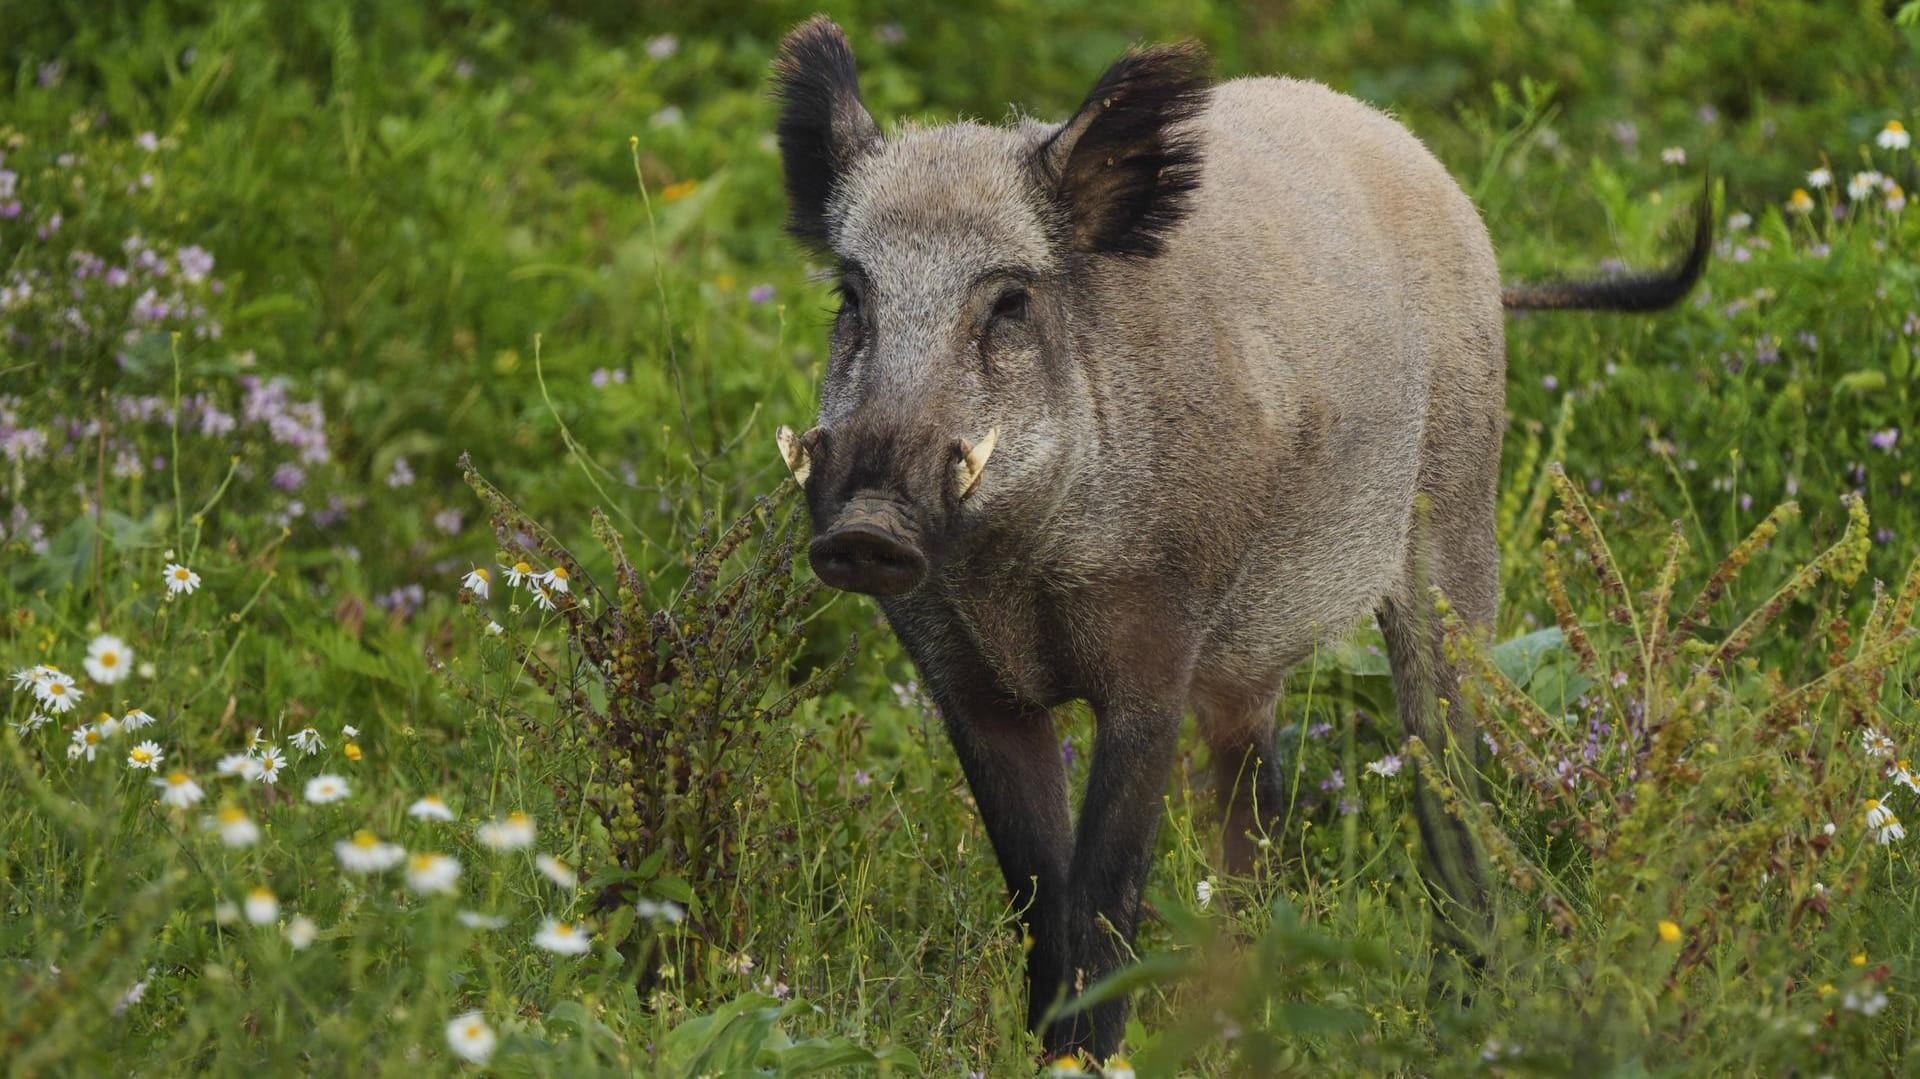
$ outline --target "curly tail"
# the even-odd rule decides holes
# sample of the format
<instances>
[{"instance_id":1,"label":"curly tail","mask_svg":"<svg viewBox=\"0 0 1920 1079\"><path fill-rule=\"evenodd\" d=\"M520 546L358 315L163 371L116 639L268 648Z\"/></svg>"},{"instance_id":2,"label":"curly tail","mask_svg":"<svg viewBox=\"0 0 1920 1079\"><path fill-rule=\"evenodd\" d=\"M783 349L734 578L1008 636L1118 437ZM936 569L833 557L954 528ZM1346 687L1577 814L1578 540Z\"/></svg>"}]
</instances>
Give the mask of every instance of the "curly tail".
<instances>
[{"instance_id":1,"label":"curly tail","mask_svg":"<svg viewBox=\"0 0 1920 1079\"><path fill-rule=\"evenodd\" d=\"M1683 260L1667 270L1640 274L1624 274L1591 280L1510 285L1502 291L1502 305L1509 310L1599 310L1643 312L1665 309L1686 296L1705 271L1713 240L1711 181L1709 177L1696 206L1696 221L1691 245Z\"/></svg>"}]
</instances>

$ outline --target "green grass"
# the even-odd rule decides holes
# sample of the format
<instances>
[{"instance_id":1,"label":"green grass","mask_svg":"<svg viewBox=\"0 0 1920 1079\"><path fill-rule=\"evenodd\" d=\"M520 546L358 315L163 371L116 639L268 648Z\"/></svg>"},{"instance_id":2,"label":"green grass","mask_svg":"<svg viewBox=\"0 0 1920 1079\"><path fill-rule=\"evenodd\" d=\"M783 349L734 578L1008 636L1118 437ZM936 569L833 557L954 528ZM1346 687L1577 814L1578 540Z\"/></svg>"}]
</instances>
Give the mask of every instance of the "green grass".
<instances>
[{"instance_id":1,"label":"green grass","mask_svg":"<svg viewBox=\"0 0 1920 1079\"><path fill-rule=\"evenodd\" d=\"M498 1074L1032 1074L1039 1047L1022 1029L1021 943L963 781L907 661L869 601L812 590L771 432L811 414L831 296L785 237L765 65L804 5L513 5L117 3L0 11L0 154L0 432L0 664L60 666L86 697L40 730L30 690L0 702L0 1061L17 1074L455 1074L446 1023L476 1010L495 1033ZM1221 72L1309 75L1393 110L1437 152L1482 207L1510 277L1660 263L1683 242L1700 173L1713 175L1721 246L1696 301L1663 316L1535 316L1511 320L1500 643L1459 642L1493 741L1486 804L1463 807L1500 877L1498 947L1467 1002L1439 993L1408 783L1366 765L1446 750L1401 743L1377 640L1358 630L1299 674L1280 712L1302 796L1260 875L1222 875L1202 752L1192 739L1169 791L1126 1051L1142 1074L1903 1075L1915 1032L1920 926L1912 842L1873 842L1867 799L1920 823L1920 797L1887 772L1920 738L1911 619L1916 581L1920 218L1844 188L1868 167L1913 190L1919 158L1875 144L1889 120L1920 127L1920 9L1892 5L1303 2L1260 12L1189 0L1113 12L1043 0L932 15L912 5L837 4L881 120L1063 114L1128 43L1192 34L1214 48ZM462 863L456 895L417 895L395 870L345 874L333 847L360 830ZM207 791L194 809L169 809L126 754L146 738ZM573 570L574 588L550 614L502 575L518 559ZM74 760L72 726L141 707L158 722ZM257 731L289 756L275 784L215 774ZM538 826L532 848L492 851L475 826L519 810ZM100 633L132 649L132 677L102 682L81 663ZM546 918L586 925L590 950L561 956L534 943ZM228 806L259 825L259 842L232 848L202 822ZM1060 718L1081 781L1092 723L1082 708ZM1837 176L1804 216L1789 201L1823 163ZM161 570L178 561L201 575L197 592L168 598ZM408 816L422 794L442 796L455 823ZM340 775L347 797L311 805L306 783ZM543 876L534 854L567 860L580 888ZM493 568L490 600L460 590L474 565ZM259 926L241 908L257 887L278 899ZM288 740L310 726L326 744L311 757ZM467 484L461 453L503 496Z\"/></svg>"}]
</instances>

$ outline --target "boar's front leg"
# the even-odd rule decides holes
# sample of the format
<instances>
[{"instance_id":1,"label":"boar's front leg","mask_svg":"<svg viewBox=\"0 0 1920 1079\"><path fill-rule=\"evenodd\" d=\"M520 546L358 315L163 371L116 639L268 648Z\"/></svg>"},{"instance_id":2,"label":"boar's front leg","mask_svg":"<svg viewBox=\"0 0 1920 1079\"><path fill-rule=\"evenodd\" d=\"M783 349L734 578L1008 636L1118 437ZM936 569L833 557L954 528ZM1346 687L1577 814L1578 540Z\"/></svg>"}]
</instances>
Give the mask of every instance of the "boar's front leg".
<instances>
[{"instance_id":1,"label":"boar's front leg","mask_svg":"<svg viewBox=\"0 0 1920 1079\"><path fill-rule=\"evenodd\" d=\"M1128 960L1163 808L1162 800L1176 750L1183 705L1175 701L1130 700L1123 704L1096 705L1097 730L1069 876L1067 922L1071 988L1078 993ZM1103 1060L1118 1050L1127 1013L1127 1001L1120 997L1054 1022L1044 1038L1050 1053L1084 1049Z\"/></svg>"},{"instance_id":2,"label":"boar's front leg","mask_svg":"<svg viewBox=\"0 0 1920 1079\"><path fill-rule=\"evenodd\" d=\"M1065 933L1068 867L1072 840L1065 769L1050 713L1046 709L998 699L977 689L945 692L935 689L935 696L1027 938L1028 1027L1035 1030L1044 1014L1064 995L1068 958Z\"/></svg>"}]
</instances>

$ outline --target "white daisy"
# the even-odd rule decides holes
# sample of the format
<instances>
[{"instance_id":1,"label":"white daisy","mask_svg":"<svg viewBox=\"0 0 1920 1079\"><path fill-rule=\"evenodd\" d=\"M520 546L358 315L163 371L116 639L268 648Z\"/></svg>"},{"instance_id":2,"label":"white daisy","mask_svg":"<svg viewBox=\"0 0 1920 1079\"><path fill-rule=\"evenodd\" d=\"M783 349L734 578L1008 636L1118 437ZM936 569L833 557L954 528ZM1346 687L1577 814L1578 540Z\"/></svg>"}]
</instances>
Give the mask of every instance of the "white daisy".
<instances>
[{"instance_id":1,"label":"white daisy","mask_svg":"<svg viewBox=\"0 0 1920 1079\"><path fill-rule=\"evenodd\" d=\"M261 837L261 830L240 807L229 805L221 809L216 817L210 823L211 827L217 829L224 844L231 848L242 848L254 845Z\"/></svg>"},{"instance_id":2,"label":"white daisy","mask_svg":"<svg viewBox=\"0 0 1920 1079\"><path fill-rule=\"evenodd\" d=\"M573 889L578 887L578 876L576 871L560 858L546 854L539 854L534 859L536 867L555 884L564 889Z\"/></svg>"},{"instance_id":3,"label":"white daisy","mask_svg":"<svg viewBox=\"0 0 1920 1079\"><path fill-rule=\"evenodd\" d=\"M84 665L89 677L100 684L113 684L124 680L131 671L133 652L120 638L109 634L103 634L94 638L90 643Z\"/></svg>"},{"instance_id":4,"label":"white daisy","mask_svg":"<svg viewBox=\"0 0 1920 1079\"><path fill-rule=\"evenodd\" d=\"M1685 164L1687 159L1686 151L1680 146L1671 146L1663 149L1661 153L1661 159L1664 164L1679 166Z\"/></svg>"},{"instance_id":5,"label":"white daisy","mask_svg":"<svg viewBox=\"0 0 1920 1079\"><path fill-rule=\"evenodd\" d=\"M536 829L532 818L523 812L515 811L500 819L484 823L477 830L477 838L484 845L496 851L523 849L532 845L535 839Z\"/></svg>"},{"instance_id":6,"label":"white daisy","mask_svg":"<svg viewBox=\"0 0 1920 1079\"><path fill-rule=\"evenodd\" d=\"M472 592L480 599L484 600L490 598L491 578L490 570L480 567L474 567L462 579L462 587Z\"/></svg>"},{"instance_id":7,"label":"white daisy","mask_svg":"<svg viewBox=\"0 0 1920 1079\"><path fill-rule=\"evenodd\" d=\"M579 925L547 918L533 940L536 945L546 950L565 955L582 955L590 949L589 934Z\"/></svg>"},{"instance_id":8,"label":"white daisy","mask_svg":"<svg viewBox=\"0 0 1920 1079\"><path fill-rule=\"evenodd\" d=\"M216 923L221 926L229 926L238 922L240 918L240 913L238 905L230 901L222 901L213 908L213 916Z\"/></svg>"},{"instance_id":9,"label":"white daisy","mask_svg":"<svg viewBox=\"0 0 1920 1079\"><path fill-rule=\"evenodd\" d=\"M436 795L428 795L420 798L410 805L407 812L410 817L426 820L453 821L455 816L444 800Z\"/></svg>"},{"instance_id":10,"label":"white daisy","mask_svg":"<svg viewBox=\"0 0 1920 1079\"><path fill-rule=\"evenodd\" d=\"M164 754L156 742L144 741L129 750L128 763L130 768L147 770L156 773L159 764L164 758Z\"/></svg>"},{"instance_id":11,"label":"white daisy","mask_svg":"<svg viewBox=\"0 0 1920 1079\"><path fill-rule=\"evenodd\" d=\"M468 1012L449 1021L446 1028L446 1037L450 1049L456 1056L473 1063L483 1065L487 1064L495 1050L497 1037L478 1012Z\"/></svg>"},{"instance_id":12,"label":"white daisy","mask_svg":"<svg viewBox=\"0 0 1920 1079\"><path fill-rule=\"evenodd\" d=\"M44 675L45 667L37 666L18 669L11 675L14 692L31 691Z\"/></svg>"},{"instance_id":13,"label":"white daisy","mask_svg":"<svg viewBox=\"0 0 1920 1079\"><path fill-rule=\"evenodd\" d=\"M25 719L11 723L15 730L24 735L38 730L52 722L51 716L36 712L30 712Z\"/></svg>"},{"instance_id":14,"label":"white daisy","mask_svg":"<svg viewBox=\"0 0 1920 1079\"><path fill-rule=\"evenodd\" d=\"M150 781L155 786L161 788L160 802L171 807L188 808L199 802L204 796L203 789L184 772L175 770L163 778L157 777Z\"/></svg>"},{"instance_id":15,"label":"white daisy","mask_svg":"<svg viewBox=\"0 0 1920 1079\"><path fill-rule=\"evenodd\" d=\"M538 609L550 612L558 609L552 598L552 593L543 586L535 585L532 589L535 605Z\"/></svg>"},{"instance_id":16,"label":"white daisy","mask_svg":"<svg viewBox=\"0 0 1920 1079\"><path fill-rule=\"evenodd\" d=\"M1906 786L1916 793L1920 793L1920 780L1911 769L1909 760L1902 759L1894 763L1891 770L1896 783Z\"/></svg>"},{"instance_id":17,"label":"white daisy","mask_svg":"<svg viewBox=\"0 0 1920 1079\"><path fill-rule=\"evenodd\" d=\"M83 724L72 731L72 741L67 750L69 759L77 759L83 756L88 761L93 761L103 739L98 730L90 724Z\"/></svg>"},{"instance_id":18,"label":"white daisy","mask_svg":"<svg viewBox=\"0 0 1920 1079\"><path fill-rule=\"evenodd\" d=\"M277 746L268 746L257 754L256 758L259 768L258 774L250 777L267 784L275 784L286 761L282 752Z\"/></svg>"},{"instance_id":19,"label":"white daisy","mask_svg":"<svg viewBox=\"0 0 1920 1079\"><path fill-rule=\"evenodd\" d=\"M523 560L515 563L507 569L506 573L509 585L517 587L537 576L530 564Z\"/></svg>"},{"instance_id":20,"label":"white daisy","mask_svg":"<svg viewBox=\"0 0 1920 1079\"><path fill-rule=\"evenodd\" d=\"M1399 773L1403 765L1402 759L1396 754L1389 754L1366 765L1365 771L1373 775L1381 777L1392 777Z\"/></svg>"},{"instance_id":21,"label":"white daisy","mask_svg":"<svg viewBox=\"0 0 1920 1079\"><path fill-rule=\"evenodd\" d=\"M1106 1079L1136 1079L1136 1072L1125 1057L1114 1056L1107 1059L1101 1066L1101 1075Z\"/></svg>"},{"instance_id":22,"label":"white daisy","mask_svg":"<svg viewBox=\"0 0 1920 1079\"><path fill-rule=\"evenodd\" d=\"M340 801L350 794L348 783L341 776L330 774L322 774L312 778L305 784L305 800L313 804L328 804Z\"/></svg>"},{"instance_id":23,"label":"white daisy","mask_svg":"<svg viewBox=\"0 0 1920 1079\"><path fill-rule=\"evenodd\" d=\"M68 676L57 674L35 684L35 693L41 705L49 712L56 715L71 711L84 696L84 692L75 686Z\"/></svg>"},{"instance_id":24,"label":"white daisy","mask_svg":"<svg viewBox=\"0 0 1920 1079\"><path fill-rule=\"evenodd\" d=\"M1911 144L1910 135L1899 120L1890 120L1876 136L1876 144L1883 149L1898 150L1907 149Z\"/></svg>"},{"instance_id":25,"label":"white daisy","mask_svg":"<svg viewBox=\"0 0 1920 1079\"><path fill-rule=\"evenodd\" d=\"M343 725L341 731L343 737L349 739L357 737L359 733L358 729L351 725Z\"/></svg>"},{"instance_id":26,"label":"white daisy","mask_svg":"<svg viewBox=\"0 0 1920 1079\"><path fill-rule=\"evenodd\" d=\"M1848 181L1847 190L1850 199L1856 201L1862 200L1874 192L1879 190L1885 178L1881 173L1875 170L1866 170L1855 174Z\"/></svg>"},{"instance_id":27,"label":"white daisy","mask_svg":"<svg viewBox=\"0 0 1920 1079\"><path fill-rule=\"evenodd\" d=\"M248 893L243 908L247 920L256 925L268 925L277 921L280 911L280 905L272 891L264 887L257 887Z\"/></svg>"},{"instance_id":28,"label":"white daisy","mask_svg":"<svg viewBox=\"0 0 1920 1079\"><path fill-rule=\"evenodd\" d=\"M1884 797L1868 799L1865 806L1866 812L1866 823L1869 828L1879 828L1886 822L1894 819L1894 815L1890 808L1886 806Z\"/></svg>"},{"instance_id":29,"label":"white daisy","mask_svg":"<svg viewBox=\"0 0 1920 1079\"><path fill-rule=\"evenodd\" d=\"M406 881L409 888L419 894L453 894L456 890L456 883L462 871L459 861L447 855L431 853L417 853L409 857L406 872Z\"/></svg>"},{"instance_id":30,"label":"white daisy","mask_svg":"<svg viewBox=\"0 0 1920 1079\"><path fill-rule=\"evenodd\" d=\"M496 621L489 621L485 629L485 633L490 636L498 636L503 635L505 631L503 626Z\"/></svg>"},{"instance_id":31,"label":"white daisy","mask_svg":"<svg viewBox=\"0 0 1920 1079\"><path fill-rule=\"evenodd\" d=\"M462 924L472 929L496 930L505 927L508 923L508 919L503 916L489 915L474 911L463 910L458 912L457 917Z\"/></svg>"},{"instance_id":32,"label":"white daisy","mask_svg":"<svg viewBox=\"0 0 1920 1079\"><path fill-rule=\"evenodd\" d=\"M325 742L316 729L311 727L307 727L289 736L289 743L309 756L318 755L325 747Z\"/></svg>"},{"instance_id":33,"label":"white daisy","mask_svg":"<svg viewBox=\"0 0 1920 1079\"><path fill-rule=\"evenodd\" d=\"M556 565L539 577L540 581L545 584L547 588L556 593L564 594L568 593L570 588L568 570L563 566Z\"/></svg>"},{"instance_id":34,"label":"white daisy","mask_svg":"<svg viewBox=\"0 0 1920 1079\"><path fill-rule=\"evenodd\" d=\"M217 764L217 773L224 776L238 776L244 779L258 779L262 772L261 762L253 756L244 753L224 755Z\"/></svg>"},{"instance_id":35,"label":"white daisy","mask_svg":"<svg viewBox=\"0 0 1920 1079\"><path fill-rule=\"evenodd\" d=\"M1827 188L1833 184L1833 174L1829 168L1822 166L1810 171L1806 175L1806 182L1808 187L1816 190Z\"/></svg>"},{"instance_id":36,"label":"white daisy","mask_svg":"<svg viewBox=\"0 0 1920 1079\"><path fill-rule=\"evenodd\" d=\"M103 712L98 715L94 725L104 739L111 738L119 733L122 729L122 723L107 713Z\"/></svg>"},{"instance_id":37,"label":"white daisy","mask_svg":"<svg viewBox=\"0 0 1920 1079\"><path fill-rule=\"evenodd\" d=\"M1882 1010L1890 1002L1888 997L1882 990L1869 986L1864 988L1850 989L1843 994L1842 1003L1844 1007L1870 1017Z\"/></svg>"},{"instance_id":38,"label":"white daisy","mask_svg":"<svg viewBox=\"0 0 1920 1079\"><path fill-rule=\"evenodd\" d=\"M644 898L636 902L636 911L639 916L654 921L663 921L669 924L680 924L684 919L686 913L680 905L670 900L657 901Z\"/></svg>"},{"instance_id":39,"label":"white daisy","mask_svg":"<svg viewBox=\"0 0 1920 1079\"><path fill-rule=\"evenodd\" d=\"M1876 728L1869 728L1861 732L1861 739L1863 750L1866 754L1872 757L1890 757L1896 747L1894 742Z\"/></svg>"},{"instance_id":40,"label":"white daisy","mask_svg":"<svg viewBox=\"0 0 1920 1079\"><path fill-rule=\"evenodd\" d=\"M164 570L164 583L169 594L191 594L200 586L201 580L199 575L184 565L176 564L168 564Z\"/></svg>"},{"instance_id":41,"label":"white daisy","mask_svg":"<svg viewBox=\"0 0 1920 1079\"><path fill-rule=\"evenodd\" d=\"M303 915L298 915L289 921L285 929L285 934L289 944L296 951L304 950L313 943L317 935L317 927L311 919Z\"/></svg>"},{"instance_id":42,"label":"white daisy","mask_svg":"<svg viewBox=\"0 0 1920 1079\"><path fill-rule=\"evenodd\" d=\"M1214 888L1210 879L1203 879L1196 884L1196 901L1203 910L1209 907L1213 894Z\"/></svg>"},{"instance_id":43,"label":"white daisy","mask_svg":"<svg viewBox=\"0 0 1920 1079\"><path fill-rule=\"evenodd\" d=\"M156 722L155 718L141 709L134 708L123 716L119 722L122 728L130 732L141 729Z\"/></svg>"},{"instance_id":44,"label":"white daisy","mask_svg":"<svg viewBox=\"0 0 1920 1079\"><path fill-rule=\"evenodd\" d=\"M1875 837L1878 844L1887 845L1904 838L1906 833L1904 827L1898 819L1890 817L1888 821L1879 828Z\"/></svg>"},{"instance_id":45,"label":"white daisy","mask_svg":"<svg viewBox=\"0 0 1920 1079\"><path fill-rule=\"evenodd\" d=\"M398 845L381 841L373 832L362 828L351 839L336 841L335 846L336 856L346 870L357 873L381 872L400 863L405 857L405 850Z\"/></svg>"}]
</instances>

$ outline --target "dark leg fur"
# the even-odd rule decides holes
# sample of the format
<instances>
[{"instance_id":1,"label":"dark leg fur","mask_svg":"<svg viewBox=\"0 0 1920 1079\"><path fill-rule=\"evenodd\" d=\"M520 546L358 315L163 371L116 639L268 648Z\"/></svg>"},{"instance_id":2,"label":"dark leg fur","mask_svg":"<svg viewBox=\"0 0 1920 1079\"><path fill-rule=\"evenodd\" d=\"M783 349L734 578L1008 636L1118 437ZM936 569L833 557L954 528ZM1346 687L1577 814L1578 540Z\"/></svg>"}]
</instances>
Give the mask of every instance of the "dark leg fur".
<instances>
[{"instance_id":1,"label":"dark leg fur","mask_svg":"<svg viewBox=\"0 0 1920 1079\"><path fill-rule=\"evenodd\" d=\"M1175 754L1181 708L1177 705L1097 708L1098 724L1087 790L1082 807L1068 884L1067 930L1070 991L1080 991L1127 963L1162 813L1162 799ZM1125 1000L1112 1000L1052 1024L1044 1038L1049 1053L1083 1049L1102 1060L1119 1048L1128 1007Z\"/></svg>"}]
</instances>

